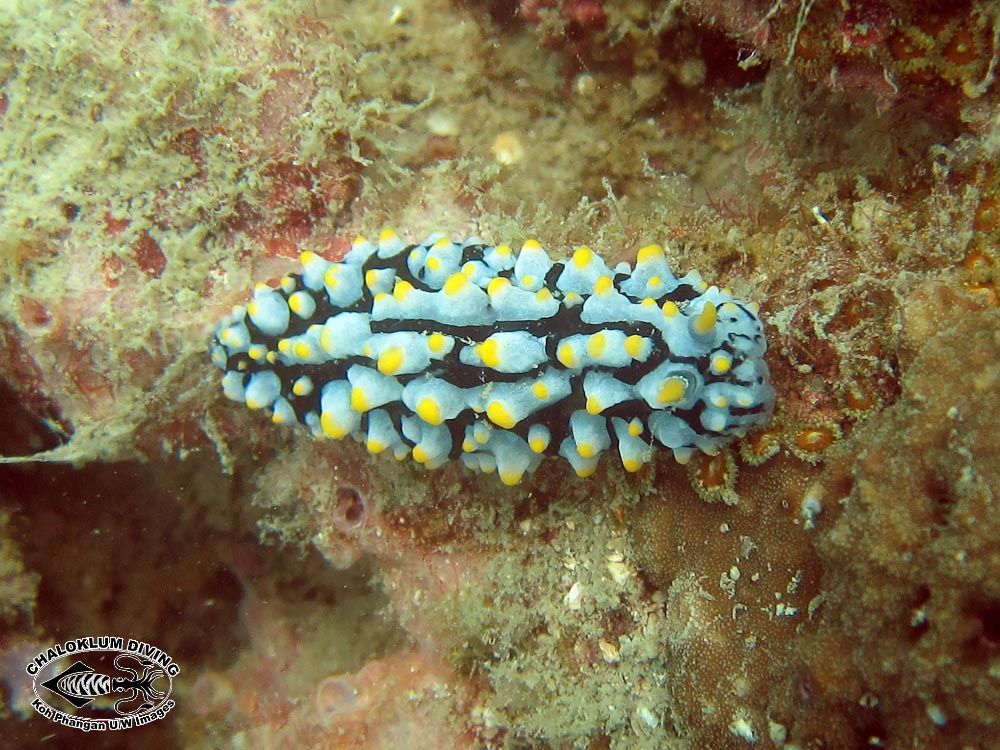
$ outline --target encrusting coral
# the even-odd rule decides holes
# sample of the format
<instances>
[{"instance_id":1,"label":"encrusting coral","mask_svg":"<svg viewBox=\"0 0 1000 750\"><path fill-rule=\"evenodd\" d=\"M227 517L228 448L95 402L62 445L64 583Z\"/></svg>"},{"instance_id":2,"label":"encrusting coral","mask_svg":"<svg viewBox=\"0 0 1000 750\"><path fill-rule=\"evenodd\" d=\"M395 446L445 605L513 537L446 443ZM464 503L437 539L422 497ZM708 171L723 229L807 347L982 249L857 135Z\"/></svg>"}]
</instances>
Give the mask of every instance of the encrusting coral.
<instances>
[{"instance_id":1,"label":"encrusting coral","mask_svg":"<svg viewBox=\"0 0 1000 750\"><path fill-rule=\"evenodd\" d=\"M830 519L820 521L817 550L826 572L823 581L825 617L815 634L798 646L807 665L812 704L856 702L858 689L868 696L865 719L904 746L973 747L997 731L995 721L1000 712L1000 582L996 579L1000 564L1000 453L992 432L1000 419L1000 317L996 310L954 315L952 324L926 339L903 378L901 401L859 430L828 465L816 488Z\"/></svg>"}]
</instances>

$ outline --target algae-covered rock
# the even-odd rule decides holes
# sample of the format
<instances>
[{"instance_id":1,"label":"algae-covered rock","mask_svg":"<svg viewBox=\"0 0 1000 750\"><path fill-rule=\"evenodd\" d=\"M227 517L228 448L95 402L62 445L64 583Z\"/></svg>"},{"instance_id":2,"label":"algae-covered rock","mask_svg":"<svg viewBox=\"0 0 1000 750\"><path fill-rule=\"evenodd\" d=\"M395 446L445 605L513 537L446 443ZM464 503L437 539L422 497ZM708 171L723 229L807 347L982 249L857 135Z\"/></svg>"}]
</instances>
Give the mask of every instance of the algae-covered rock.
<instances>
[{"instance_id":1,"label":"algae-covered rock","mask_svg":"<svg viewBox=\"0 0 1000 750\"><path fill-rule=\"evenodd\" d=\"M950 327L925 342L903 381L903 400L859 431L845 448L845 455L829 467L821 482L830 504L842 506L838 516L819 539L818 550L827 568L824 583L826 617L820 635L836 637L842 648L835 657L857 676L887 737L900 746L978 747L985 737L1000 738L1000 517L996 512L1000 485L1000 445L994 437L1000 410L1000 314L992 311L960 314ZM821 675L829 672L830 652L805 650L826 699L858 700L843 683L828 683Z\"/></svg>"}]
</instances>

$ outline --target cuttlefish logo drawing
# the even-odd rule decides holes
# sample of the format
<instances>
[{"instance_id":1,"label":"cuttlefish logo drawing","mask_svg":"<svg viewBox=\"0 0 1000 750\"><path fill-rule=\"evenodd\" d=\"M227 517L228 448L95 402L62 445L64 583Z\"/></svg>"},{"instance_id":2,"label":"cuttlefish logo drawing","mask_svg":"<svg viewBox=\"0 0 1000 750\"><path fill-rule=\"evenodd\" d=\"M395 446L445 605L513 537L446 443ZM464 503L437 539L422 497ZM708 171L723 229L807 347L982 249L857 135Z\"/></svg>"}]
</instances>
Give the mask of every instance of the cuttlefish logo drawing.
<instances>
[{"instance_id":1,"label":"cuttlefish logo drawing","mask_svg":"<svg viewBox=\"0 0 1000 750\"><path fill-rule=\"evenodd\" d=\"M39 714L56 723L86 731L111 731L142 726L163 718L177 705L171 697L174 679L181 670L169 655L157 647L138 640L109 636L95 637L91 636L64 641L40 652L26 666L26 672L32 677L35 696L32 706Z\"/></svg>"}]
</instances>

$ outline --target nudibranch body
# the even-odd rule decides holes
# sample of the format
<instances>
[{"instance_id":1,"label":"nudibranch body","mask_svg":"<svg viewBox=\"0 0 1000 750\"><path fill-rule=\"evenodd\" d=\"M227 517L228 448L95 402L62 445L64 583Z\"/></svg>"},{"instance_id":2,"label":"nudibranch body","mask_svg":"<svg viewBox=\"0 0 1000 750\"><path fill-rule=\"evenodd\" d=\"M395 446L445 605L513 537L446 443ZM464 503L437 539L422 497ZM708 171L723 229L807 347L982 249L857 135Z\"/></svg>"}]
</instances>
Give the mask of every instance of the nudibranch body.
<instances>
[{"instance_id":1,"label":"nudibranch body","mask_svg":"<svg viewBox=\"0 0 1000 750\"><path fill-rule=\"evenodd\" d=\"M303 423L316 438L357 437L373 454L388 451L434 469L454 457L473 469L497 473L506 485L516 484L546 456L562 455L581 477L593 473L603 452L616 449L626 470L634 472L651 459L654 443L671 449L678 462L686 463L696 449L711 454L769 418L774 397L764 356L766 344L757 305L735 299L729 290L707 285L696 271L676 279L659 245L641 248L634 270L625 262L611 268L588 247L577 248L569 260L552 260L537 241L527 240L519 252L473 238L456 243L439 234L410 246L388 229L373 243L358 237L342 262L330 262L309 251L301 254L302 272L284 277L276 289L259 283L249 304L238 306L220 323L210 349L213 362L225 372L222 381L225 396L270 414L274 423Z\"/></svg>"}]
</instances>

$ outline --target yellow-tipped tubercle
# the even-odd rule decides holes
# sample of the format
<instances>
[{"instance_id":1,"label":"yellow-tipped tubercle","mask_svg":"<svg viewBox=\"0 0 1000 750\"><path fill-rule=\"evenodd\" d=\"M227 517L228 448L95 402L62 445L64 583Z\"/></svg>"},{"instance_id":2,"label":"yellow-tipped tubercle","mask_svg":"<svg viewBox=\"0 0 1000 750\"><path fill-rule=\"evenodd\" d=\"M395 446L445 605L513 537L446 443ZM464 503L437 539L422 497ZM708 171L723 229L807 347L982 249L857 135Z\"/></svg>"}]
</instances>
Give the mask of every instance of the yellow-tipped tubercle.
<instances>
[{"instance_id":1,"label":"yellow-tipped tubercle","mask_svg":"<svg viewBox=\"0 0 1000 750\"><path fill-rule=\"evenodd\" d=\"M713 330L717 321L717 312L714 304L710 302L706 302L700 313L692 320L692 327L695 333L702 335L706 335Z\"/></svg>"},{"instance_id":2,"label":"yellow-tipped tubercle","mask_svg":"<svg viewBox=\"0 0 1000 750\"><path fill-rule=\"evenodd\" d=\"M424 421L432 425L440 425L444 420L441 408L437 401L430 397L424 397L418 402L416 410L418 416Z\"/></svg>"},{"instance_id":3,"label":"yellow-tipped tubercle","mask_svg":"<svg viewBox=\"0 0 1000 750\"><path fill-rule=\"evenodd\" d=\"M687 383L685 379L680 377L670 377L665 380L660 389L657 395L658 401L662 404L669 404L679 402L683 397L687 387Z\"/></svg>"}]
</instances>

